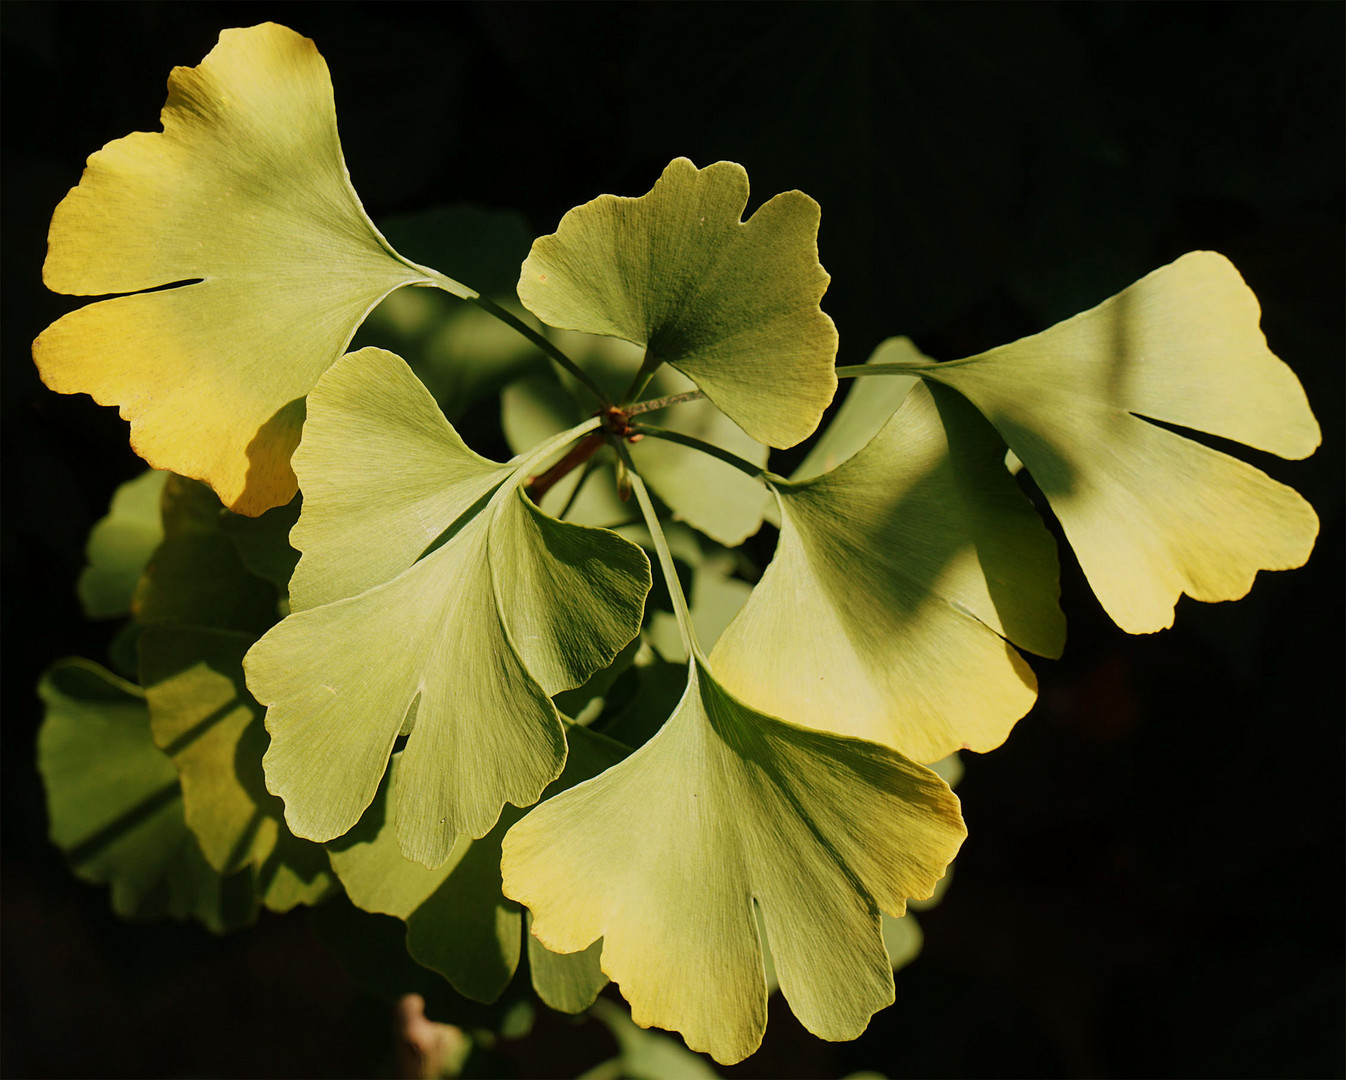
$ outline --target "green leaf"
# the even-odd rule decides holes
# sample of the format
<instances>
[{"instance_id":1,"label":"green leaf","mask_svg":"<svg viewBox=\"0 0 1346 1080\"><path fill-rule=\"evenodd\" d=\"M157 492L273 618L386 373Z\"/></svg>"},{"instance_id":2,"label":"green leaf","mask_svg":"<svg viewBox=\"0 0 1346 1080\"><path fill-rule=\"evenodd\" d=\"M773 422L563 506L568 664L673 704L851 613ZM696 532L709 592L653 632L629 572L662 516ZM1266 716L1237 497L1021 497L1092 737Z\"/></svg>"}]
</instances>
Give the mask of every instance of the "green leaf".
<instances>
[{"instance_id":1,"label":"green leaf","mask_svg":"<svg viewBox=\"0 0 1346 1080\"><path fill-rule=\"evenodd\" d=\"M962 747L984 752L998 746L1036 698L1036 677L1009 641L1043 655L1058 656L1064 641L1064 620L1057 604L1057 558L1052 538L1003 465L1003 445L990 425L956 395L921 384L867 446L829 473L803 482L775 484L783 515L776 555L742 611L717 644L711 656L726 687L754 707L826 730L880 741L921 762L933 762Z\"/></svg>"},{"instance_id":2,"label":"green leaf","mask_svg":"<svg viewBox=\"0 0 1346 1080\"><path fill-rule=\"evenodd\" d=\"M149 560L136 587L132 603L135 619L142 624L170 623L239 631L256 636L276 621L278 596L273 586L249 572L223 525L224 511L220 501L207 485L179 476L169 476L162 492L163 540Z\"/></svg>"},{"instance_id":3,"label":"green leaf","mask_svg":"<svg viewBox=\"0 0 1346 1080\"><path fill-rule=\"evenodd\" d=\"M1135 634L1169 627L1180 594L1211 603L1246 595L1258 569L1290 569L1305 563L1317 535L1318 519L1306 500L1253 467L1150 422L1159 421L1215 435L1289 458L1308 457L1320 443L1320 433L1295 374L1266 347L1257 301L1229 260L1213 252L1193 252L1147 276L1109 300L1040 334L961 361L913 366L913 371L954 388L974 403L998 429L1050 502L1100 602L1120 628Z\"/></svg>"},{"instance_id":4,"label":"green leaf","mask_svg":"<svg viewBox=\"0 0 1346 1080\"><path fill-rule=\"evenodd\" d=\"M862 1032L871 1014L893 1001L892 973L880 933L879 910L900 915L909 896L928 896L965 836L957 800L937 775L878 745L798 727L754 712L722 690L698 656L690 666L688 692L664 728L642 748L600 776L537 806L505 836L502 865L504 892L532 910L534 935L553 951L578 951L603 937L602 968L622 989L637 1024L678 1029L691 1047L731 1064L755 1051L767 1019L765 980L754 905L760 906L786 998L807 1029L827 1039L850 1039Z\"/></svg>"},{"instance_id":5,"label":"green leaf","mask_svg":"<svg viewBox=\"0 0 1346 1080\"><path fill-rule=\"evenodd\" d=\"M650 581L648 560L639 549L609 532L557 522L533 506L518 491L527 460L500 484L496 465L467 452L426 393L395 356L368 349L337 364L316 386L304 446L296 460L304 488L304 508L291 538L303 553L293 581L293 607L310 603L325 578L306 566L337 567L343 592L364 570L345 573L341 555L353 542L334 506L349 513L355 530L389 515L388 504L421 507L411 526L424 533L410 542L389 526L386 548L367 553L382 575L404 558L409 564L399 575L349 598L297 610L254 645L247 659L248 685L266 706L272 743L265 760L269 788L286 799L286 818L295 834L323 842L345 833L371 801L398 733L409 733L395 813L404 853L430 867L442 865L460 833L481 837L493 827L503 804L530 805L562 768L566 742L549 696L579 684L608 664L638 630ZM483 490L479 513L454 521ZM443 544L412 563L437 536ZM396 483L390 500L379 482Z\"/></svg>"},{"instance_id":6,"label":"green leaf","mask_svg":"<svg viewBox=\"0 0 1346 1080\"><path fill-rule=\"evenodd\" d=\"M739 165L723 161L700 170L681 157L670 164L650 192L636 199L604 195L565 214L555 234L537 239L522 269L517 295L526 307L548 325L620 338L643 346L652 361L671 363L691 379L752 438L779 448L793 445L812 433L835 391L836 328L818 305L829 280L817 257L818 204L797 190L775 196L742 223L749 190L746 171Z\"/></svg>"},{"instance_id":7,"label":"green leaf","mask_svg":"<svg viewBox=\"0 0 1346 1080\"><path fill-rule=\"evenodd\" d=\"M216 932L248 922L255 912L248 874L221 877L208 863L184 820L181 788L172 762L153 743L144 696L138 687L83 659L62 660L44 674L37 690L47 712L38 736L38 767L45 783L51 840L65 852L75 873L85 880L112 885L112 908L122 917L198 918Z\"/></svg>"},{"instance_id":8,"label":"green leaf","mask_svg":"<svg viewBox=\"0 0 1346 1080\"><path fill-rule=\"evenodd\" d=\"M355 826L326 845L331 864L352 903L368 912L389 915L404 920L426 900L452 870L462 853L463 845L456 845L448 860L437 869L430 869L402 854L392 819L392 809L402 754L392 754L386 772L374 798Z\"/></svg>"},{"instance_id":9,"label":"green leaf","mask_svg":"<svg viewBox=\"0 0 1346 1080\"><path fill-rule=\"evenodd\" d=\"M266 790L261 762L267 743L261 709L245 688L241 661L253 639L247 635L184 627L150 627L140 637L140 662L153 739L179 770L185 817L209 863L223 875L248 867L257 878L258 897L270 908L281 911L322 900L331 890L334 883L323 849L293 836L283 823L283 803Z\"/></svg>"},{"instance_id":10,"label":"green leaf","mask_svg":"<svg viewBox=\"0 0 1346 1080\"><path fill-rule=\"evenodd\" d=\"M399 257L369 220L350 183L339 143L330 75L313 42L280 25L268 24L222 32L219 43L196 68L174 68L160 133L134 133L92 154L80 182L54 211L43 280L55 291L83 296L132 293L89 305L59 319L34 342L34 356L46 385L61 393L89 393L101 404L117 404L131 424L131 444L151 465L207 481L231 509L252 515L289 501L296 489L289 461L303 422L303 399L318 377L344 350L356 326L379 300L403 284L453 284Z\"/></svg>"},{"instance_id":11,"label":"green leaf","mask_svg":"<svg viewBox=\"0 0 1346 1080\"><path fill-rule=\"evenodd\" d=\"M331 863L352 902L367 911L395 916L407 922L406 943L410 955L425 966L442 974L460 994L481 1002L496 1001L513 976L520 956L522 927L519 907L500 892L500 839L520 815L507 808L491 832L479 840L460 835L444 865L432 871L402 855L391 810L396 805L403 754L394 755L377 797L351 832L327 845ZM597 970L595 957L551 955L529 944L533 979L543 999L554 1007L577 1013L587 1006L607 981ZM563 774L547 791L563 790L602 771L625 755L624 747L582 728L569 729L570 752Z\"/></svg>"},{"instance_id":12,"label":"green leaf","mask_svg":"<svg viewBox=\"0 0 1346 1080\"><path fill-rule=\"evenodd\" d=\"M913 375L888 375L880 377L853 377L840 408L792 475L792 480L799 481L830 471L850 458L867 444L899 409L918 377ZM919 362L925 358L907 337L889 338L878 346L865 362L871 364Z\"/></svg>"},{"instance_id":13,"label":"green leaf","mask_svg":"<svg viewBox=\"0 0 1346 1080\"><path fill-rule=\"evenodd\" d=\"M136 584L147 562L163 535L160 510L161 493L168 474L157 470L147 470L136 477L120 485L113 496L108 514L95 524L86 543L86 564L79 578L77 589L84 613L90 620L128 615Z\"/></svg>"}]
</instances>

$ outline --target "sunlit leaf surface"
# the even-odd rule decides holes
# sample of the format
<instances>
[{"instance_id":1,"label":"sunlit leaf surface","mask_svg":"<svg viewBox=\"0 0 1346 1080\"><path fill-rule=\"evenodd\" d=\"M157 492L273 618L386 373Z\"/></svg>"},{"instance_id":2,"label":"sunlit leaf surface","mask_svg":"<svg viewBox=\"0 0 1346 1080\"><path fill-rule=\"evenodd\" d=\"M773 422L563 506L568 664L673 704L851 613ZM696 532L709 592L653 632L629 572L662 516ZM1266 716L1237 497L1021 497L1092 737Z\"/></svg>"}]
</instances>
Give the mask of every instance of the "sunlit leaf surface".
<instances>
[{"instance_id":1,"label":"sunlit leaf surface","mask_svg":"<svg viewBox=\"0 0 1346 1080\"><path fill-rule=\"evenodd\" d=\"M1318 519L1304 498L1251 466L1152 423L1158 421L1216 435L1288 458L1305 458L1319 445L1320 433L1297 378L1267 347L1256 298L1227 259L1213 252L1194 252L1150 274L1113 298L1046 331L966 360L912 368L963 393L992 421L1047 497L1105 610L1127 632L1144 633L1169 627L1180 594L1210 602L1242 598L1260 569L1290 569L1305 563L1317 535Z\"/></svg>"},{"instance_id":2,"label":"sunlit leaf surface","mask_svg":"<svg viewBox=\"0 0 1346 1080\"><path fill-rule=\"evenodd\" d=\"M773 562L711 655L724 686L753 706L812 726L882 742L919 761L933 762L962 747L984 752L999 745L1036 698L1036 677L1010 641L1042 655L1058 656L1064 641L1064 619L1057 604L1057 558L1052 538L1003 465L1003 445L993 429L957 395L923 386L913 388L899 410L870 442L833 471L803 482L776 485L782 509L782 533Z\"/></svg>"},{"instance_id":3,"label":"sunlit leaf surface","mask_svg":"<svg viewBox=\"0 0 1346 1080\"><path fill-rule=\"evenodd\" d=\"M350 533L337 528L328 504L336 502L352 520L376 522L389 512L383 477L394 487L391 502L423 509L410 513L423 538L387 530L392 542L371 554L383 578L403 558L407 569L357 595L296 611L259 641L247 656L248 685L267 711L272 742L265 759L268 787L286 800L286 818L295 834L324 842L350 829L372 799L398 733L408 733L395 812L404 853L432 868L444 864L459 833L479 838L492 829L505 802L529 806L562 768L566 745L550 695L580 684L607 664L638 630L650 579L648 560L639 549L610 532L562 523L544 514L519 494L517 469L509 483L499 484L501 467L469 453L400 359L374 349L344 358L317 385L299 464L305 506L290 539L304 552L292 584L297 608L313 595L302 576L311 557L322 567L350 547ZM444 542L419 561L411 562L438 537ZM462 514L475 501L483 504L475 515Z\"/></svg>"},{"instance_id":4,"label":"sunlit leaf surface","mask_svg":"<svg viewBox=\"0 0 1346 1080\"><path fill-rule=\"evenodd\" d=\"M400 285L430 281L426 271L398 257L370 222L351 186L340 148L329 71L311 40L272 23L222 32L219 43L197 68L176 67L170 79L162 133L136 133L110 143L91 157L79 185L56 207L43 279L55 291L79 295L130 294L90 305L60 318L34 342L34 356L46 384L62 393L88 392L101 404L116 404L131 423L131 444L151 465L204 480L236 511L252 515L289 501L296 489L289 461L303 422L303 398L321 373L343 352L357 324L379 300Z\"/></svg>"},{"instance_id":5,"label":"sunlit leaf surface","mask_svg":"<svg viewBox=\"0 0 1346 1080\"><path fill-rule=\"evenodd\" d=\"M184 819L181 787L173 763L153 742L145 699L139 688L84 660L65 660L50 668L37 688L47 712L38 736L38 764L46 789L51 838L66 854L75 873L86 880L111 884L113 909L121 916L198 918L216 932L248 921L255 911L248 874L224 878L209 865Z\"/></svg>"},{"instance_id":6,"label":"sunlit leaf surface","mask_svg":"<svg viewBox=\"0 0 1346 1080\"><path fill-rule=\"evenodd\" d=\"M537 239L522 270L517 294L526 307L548 325L622 338L646 348L651 357L678 367L753 439L778 447L792 446L812 433L835 391L836 329L818 305L829 278L818 262L816 239L820 211L816 202L796 190L775 196L759 208L746 223L740 220L748 198L748 176L740 165L722 161L700 170L681 157L670 164L650 192L638 199L604 195L565 214L555 234Z\"/></svg>"},{"instance_id":7,"label":"sunlit leaf surface","mask_svg":"<svg viewBox=\"0 0 1346 1080\"><path fill-rule=\"evenodd\" d=\"M807 1029L827 1039L854 1039L872 1014L893 1001L892 971L880 932L879 911L901 914L909 897L930 895L965 835L956 797L935 774L878 745L793 726L752 711L721 689L699 658L692 663L687 693L666 726L638 751L597 778L538 805L505 838L502 868L505 893L533 911L532 933L554 951L578 951L603 937L602 968L619 986L637 1023L678 1029L691 1046L729 1064L750 1055L760 1042L766 1019L766 987L754 905L760 906L785 996Z\"/></svg>"}]
</instances>

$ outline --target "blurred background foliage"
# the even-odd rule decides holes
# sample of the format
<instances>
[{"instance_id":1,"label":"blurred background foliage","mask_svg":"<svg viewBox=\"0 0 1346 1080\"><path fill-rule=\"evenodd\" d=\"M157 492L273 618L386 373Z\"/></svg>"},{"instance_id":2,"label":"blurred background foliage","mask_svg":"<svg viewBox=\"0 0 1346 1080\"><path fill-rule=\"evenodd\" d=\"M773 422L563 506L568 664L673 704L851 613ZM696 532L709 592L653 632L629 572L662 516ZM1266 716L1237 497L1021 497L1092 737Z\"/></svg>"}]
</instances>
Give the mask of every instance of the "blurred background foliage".
<instances>
[{"instance_id":1,"label":"blurred background foliage","mask_svg":"<svg viewBox=\"0 0 1346 1080\"><path fill-rule=\"evenodd\" d=\"M834 278L823 305L840 326L842 363L861 363L882 338L905 333L929 356L951 359L1045 328L1193 248L1228 254L1262 301L1267 338L1300 375L1324 429L1324 447L1306 463L1253 460L1309 497L1324 526L1307 569L1261 576L1247 601L1211 607L1182 602L1174 631L1130 639L1107 622L1063 549L1069 644L1061 662L1039 662L1042 700L997 754L971 759L959 790L972 835L944 904L921 916L925 953L897 976L898 1000L852 1045L814 1041L776 1000L763 1050L726 1076L838 1076L865 1069L888 1076L1337 1075L1343 1074L1343 720L1342 531L1344 7L1338 4L695 5L7 3L0 10L3 201L3 1015L0 1071L7 1075L370 1075L391 1067L387 1007L352 983L300 913L265 915L251 932L217 939L195 925L120 923L103 889L78 883L50 844L34 757L37 674L62 655L105 656L112 627L82 620L76 594L86 535L118 484L141 470L114 410L43 390L28 357L31 338L74 303L41 288L46 222L92 151L132 130L155 130L169 68L199 62L224 27L278 20L314 38L331 67L343 140L354 183L376 221L462 202L521 215L522 239L552 231L563 211L600 193L643 194L673 156L743 163L754 185L749 210L777 191L800 188L822 203L821 259ZM621 1028L539 1011L528 1038L499 1042L491 1068L524 1076L575 1075L616 1054ZM488 408L460 417L479 450L506 452L496 413Z\"/></svg>"}]
</instances>

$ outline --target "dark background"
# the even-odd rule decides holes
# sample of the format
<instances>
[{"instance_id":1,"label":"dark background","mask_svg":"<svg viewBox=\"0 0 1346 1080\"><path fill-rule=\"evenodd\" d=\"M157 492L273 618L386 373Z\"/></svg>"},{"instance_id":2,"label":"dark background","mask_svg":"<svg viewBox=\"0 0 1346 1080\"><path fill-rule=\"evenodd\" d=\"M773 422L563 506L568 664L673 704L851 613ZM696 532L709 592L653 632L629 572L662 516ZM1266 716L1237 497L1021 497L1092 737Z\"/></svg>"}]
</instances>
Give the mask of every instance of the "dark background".
<instances>
[{"instance_id":1,"label":"dark background","mask_svg":"<svg viewBox=\"0 0 1346 1080\"><path fill-rule=\"evenodd\" d=\"M0 8L3 85L3 1075L364 1075L383 1068L387 1020L292 914L222 940L190 926L122 924L109 913L105 890L76 882L50 845L33 757L37 674L63 654L102 657L109 629L83 622L72 591L85 535L117 484L140 470L115 411L41 388L28 355L30 339L73 303L41 288L46 221L92 151L131 130L155 130L169 68L199 63L222 28L276 19L314 38L331 66L345 151L355 185L374 218L451 201L522 210L540 235L568 208L600 193L643 194L671 157L742 162L754 183L752 206L778 191L800 187L822 203L821 257L834 279L823 304L841 329L841 363L860 363L882 337L905 332L932 356L951 359L1047 327L1193 248L1228 254L1260 298L1270 345L1299 373L1324 429L1324 447L1304 464L1247 456L1306 494L1323 519L1318 548L1305 570L1260 576L1248 600L1214 607L1182 601L1174 631L1130 639L1104 619L1066 552L1063 592L1072 636L1063 660L1039 664L1042 700L999 752L970 762L959 790L971 833L945 903L924 917L925 954L897 977L898 1001L853 1045L812 1041L776 999L764 1049L730 1075L834 1076L865 1067L893 1076L1343 1076L1343 611L1343 8L1342 4L765 5L7 4ZM564 1075L611 1052L598 1027L549 1018L508 1056L523 1075Z\"/></svg>"}]
</instances>

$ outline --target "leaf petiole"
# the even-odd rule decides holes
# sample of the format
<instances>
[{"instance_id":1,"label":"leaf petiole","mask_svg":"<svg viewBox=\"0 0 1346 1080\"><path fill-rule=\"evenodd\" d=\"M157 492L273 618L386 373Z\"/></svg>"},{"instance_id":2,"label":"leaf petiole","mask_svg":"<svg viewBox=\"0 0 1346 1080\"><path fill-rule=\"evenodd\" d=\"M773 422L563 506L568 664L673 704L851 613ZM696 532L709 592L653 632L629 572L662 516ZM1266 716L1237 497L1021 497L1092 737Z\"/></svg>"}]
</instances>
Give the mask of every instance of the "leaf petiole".
<instances>
[{"instance_id":1,"label":"leaf petiole","mask_svg":"<svg viewBox=\"0 0 1346 1080\"><path fill-rule=\"evenodd\" d=\"M602 417L592 416L576 426L551 438L520 458L519 463L506 483L517 484L522 479L527 479L533 469L570 443L590 433L602 434L596 431L602 424ZM577 461L572 463L566 471L578 464Z\"/></svg>"},{"instance_id":2,"label":"leaf petiole","mask_svg":"<svg viewBox=\"0 0 1346 1080\"><path fill-rule=\"evenodd\" d=\"M926 377L933 367L945 368L962 365L968 360L977 358L973 357L955 361L913 363L891 362L841 366L836 368L835 372L838 379L876 375L897 375Z\"/></svg>"},{"instance_id":3,"label":"leaf petiole","mask_svg":"<svg viewBox=\"0 0 1346 1080\"><path fill-rule=\"evenodd\" d=\"M577 364L544 335L533 329L506 309L488 298L474 294L466 299L511 327L534 343L589 390L604 409L613 408L613 402L603 389Z\"/></svg>"},{"instance_id":4,"label":"leaf petiole","mask_svg":"<svg viewBox=\"0 0 1346 1080\"><path fill-rule=\"evenodd\" d=\"M624 404L634 402L647 387L655 372L663 362L647 347L640 366L631 384L623 397Z\"/></svg>"},{"instance_id":5,"label":"leaf petiole","mask_svg":"<svg viewBox=\"0 0 1346 1080\"><path fill-rule=\"evenodd\" d=\"M571 374L590 391L604 408L612 408L613 402L603 389L569 357L544 335L535 330L506 309L467 286L431 268L404 258L389 247L389 251L408 266L426 274L428 280L417 284L438 288L473 304L504 323L536 345L554 361Z\"/></svg>"},{"instance_id":6,"label":"leaf petiole","mask_svg":"<svg viewBox=\"0 0 1346 1080\"><path fill-rule=\"evenodd\" d=\"M775 482L781 479L762 467L716 445L692 436L644 423L631 423L628 430L633 434L644 435L677 443L713 456L752 477L764 481Z\"/></svg>"},{"instance_id":7,"label":"leaf petiole","mask_svg":"<svg viewBox=\"0 0 1346 1080\"><path fill-rule=\"evenodd\" d=\"M628 417L654 411L674 405L705 398L704 391L697 389L637 403L628 406L624 411Z\"/></svg>"},{"instance_id":8,"label":"leaf petiole","mask_svg":"<svg viewBox=\"0 0 1346 1080\"><path fill-rule=\"evenodd\" d=\"M544 472L531 478L527 483L528 493L535 503L540 503L551 488L576 467L582 464L588 469L592 456L603 444L605 437L604 432L592 432L552 466ZM571 505L567 502L566 510Z\"/></svg>"},{"instance_id":9,"label":"leaf petiole","mask_svg":"<svg viewBox=\"0 0 1346 1080\"><path fill-rule=\"evenodd\" d=\"M651 499L643 481L634 467L625 444L618 440L614 440L614 445L621 460L625 465L631 488L635 495L653 543L674 609L675 616L684 649L689 659L701 655L692 624L688 605L679 580L669 546Z\"/></svg>"}]
</instances>

